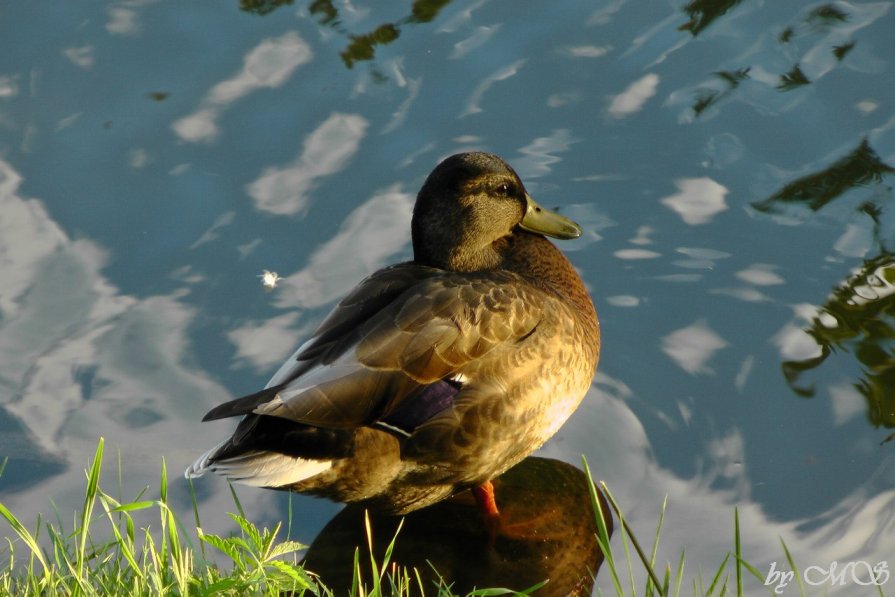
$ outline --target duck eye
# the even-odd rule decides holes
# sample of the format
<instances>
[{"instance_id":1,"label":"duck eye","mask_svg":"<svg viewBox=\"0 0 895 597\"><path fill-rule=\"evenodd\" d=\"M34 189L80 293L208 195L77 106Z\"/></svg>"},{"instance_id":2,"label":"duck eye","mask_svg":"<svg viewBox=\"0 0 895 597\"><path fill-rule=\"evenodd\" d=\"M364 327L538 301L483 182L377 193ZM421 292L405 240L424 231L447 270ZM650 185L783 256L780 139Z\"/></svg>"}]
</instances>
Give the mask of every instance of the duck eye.
<instances>
[{"instance_id":1,"label":"duck eye","mask_svg":"<svg viewBox=\"0 0 895 597\"><path fill-rule=\"evenodd\" d=\"M501 183L495 188L495 192L500 195L507 196L511 194L511 186L507 183Z\"/></svg>"}]
</instances>

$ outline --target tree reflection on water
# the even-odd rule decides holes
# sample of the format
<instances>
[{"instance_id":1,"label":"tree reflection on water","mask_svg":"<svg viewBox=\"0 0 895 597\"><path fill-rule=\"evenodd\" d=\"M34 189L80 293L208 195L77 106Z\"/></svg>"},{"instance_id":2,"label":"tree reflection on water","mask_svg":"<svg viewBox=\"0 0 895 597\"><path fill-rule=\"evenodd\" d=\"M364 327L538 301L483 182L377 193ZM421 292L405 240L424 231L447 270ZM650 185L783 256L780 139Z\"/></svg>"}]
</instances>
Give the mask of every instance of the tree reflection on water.
<instances>
[{"instance_id":1,"label":"tree reflection on water","mask_svg":"<svg viewBox=\"0 0 895 597\"><path fill-rule=\"evenodd\" d=\"M893 352L895 336L895 255L886 252L865 262L858 272L845 281L822 306L806 332L820 345L820 356L799 361L787 361L782 364L784 374L792 389L801 396L810 397L816 392L813 386L800 385L800 379L805 372L819 367L838 349L855 357L861 363L862 377L854 383L854 387L867 400L869 421L875 426L895 427L895 356Z\"/></svg>"},{"instance_id":2,"label":"tree reflection on water","mask_svg":"<svg viewBox=\"0 0 895 597\"><path fill-rule=\"evenodd\" d=\"M412 3L409 15L397 21L385 23L367 33L353 34L345 30L339 17L339 9L332 0L313 0L307 9L320 23L344 34L349 40L348 46L340 55L346 67L351 68L358 62L374 60L377 46L387 45L398 39L403 25L428 23L434 20L450 0L416 0ZM284 5L292 5L295 0L240 0L240 10L257 15L268 15Z\"/></svg>"},{"instance_id":3,"label":"tree reflection on water","mask_svg":"<svg viewBox=\"0 0 895 597\"><path fill-rule=\"evenodd\" d=\"M819 346L819 354L808 358L785 361L782 365L783 372L791 388L801 397L815 396L815 386L801 381L804 374L821 366L833 353L840 352L852 355L860 363L861 377L852 384L868 404L867 416L873 426L895 427L895 353L895 254L886 249L887 241L881 222L883 210L882 197L891 198L891 187L883 187L883 192L860 204L857 209L871 219L873 224L873 239L877 254L867 260L848 278L837 287L811 320L810 326L805 331ZM770 197L752 205L757 211L768 213L781 213L787 204L801 204L816 212L856 188L881 185L895 173L895 169L881 159L865 138L857 148L824 169L789 183Z\"/></svg>"}]
</instances>

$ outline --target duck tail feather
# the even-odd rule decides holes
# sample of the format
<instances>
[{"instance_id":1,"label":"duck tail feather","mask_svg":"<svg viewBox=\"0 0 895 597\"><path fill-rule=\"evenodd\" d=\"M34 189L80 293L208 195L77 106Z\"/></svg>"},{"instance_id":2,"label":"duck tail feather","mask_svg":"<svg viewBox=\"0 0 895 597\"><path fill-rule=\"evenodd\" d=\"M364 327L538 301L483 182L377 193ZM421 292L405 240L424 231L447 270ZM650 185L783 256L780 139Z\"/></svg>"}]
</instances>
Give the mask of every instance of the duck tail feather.
<instances>
[{"instance_id":1,"label":"duck tail feather","mask_svg":"<svg viewBox=\"0 0 895 597\"><path fill-rule=\"evenodd\" d=\"M284 488L332 468L332 462L327 460L313 460L264 451L251 451L229 458L213 461L206 467L216 474L238 483L258 487Z\"/></svg>"},{"instance_id":2,"label":"duck tail feather","mask_svg":"<svg viewBox=\"0 0 895 597\"><path fill-rule=\"evenodd\" d=\"M188 479L197 478L203 476L209 469L214 460L215 456L231 441L228 439L217 444L203 454L194 462L188 467L184 473L184 477Z\"/></svg>"},{"instance_id":3,"label":"duck tail feather","mask_svg":"<svg viewBox=\"0 0 895 597\"><path fill-rule=\"evenodd\" d=\"M224 403L210 410L202 419L203 422L244 415L252 413L258 406L272 400L283 387L286 384L280 384L259 391Z\"/></svg>"}]
</instances>

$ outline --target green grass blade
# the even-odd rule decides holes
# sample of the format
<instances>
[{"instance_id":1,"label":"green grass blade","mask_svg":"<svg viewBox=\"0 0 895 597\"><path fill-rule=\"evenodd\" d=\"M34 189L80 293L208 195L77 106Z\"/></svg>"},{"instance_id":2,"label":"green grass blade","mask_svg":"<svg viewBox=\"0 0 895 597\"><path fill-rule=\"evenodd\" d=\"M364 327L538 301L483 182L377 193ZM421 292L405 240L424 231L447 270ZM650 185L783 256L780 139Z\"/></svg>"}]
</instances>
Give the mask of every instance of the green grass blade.
<instances>
[{"instance_id":1,"label":"green grass blade","mask_svg":"<svg viewBox=\"0 0 895 597\"><path fill-rule=\"evenodd\" d=\"M743 559L741 563L744 568L764 585L766 577L751 564Z\"/></svg>"},{"instance_id":2,"label":"green grass blade","mask_svg":"<svg viewBox=\"0 0 895 597\"><path fill-rule=\"evenodd\" d=\"M393 552L396 541L399 534L400 533L404 523L404 518L402 518L399 523L394 535L386 549L383 560L382 565L383 568L387 568L388 563L391 562Z\"/></svg>"},{"instance_id":3,"label":"green grass blade","mask_svg":"<svg viewBox=\"0 0 895 597\"><path fill-rule=\"evenodd\" d=\"M293 514L293 493L289 492L287 495L287 525L286 540L290 540L292 536Z\"/></svg>"},{"instance_id":4,"label":"green grass blade","mask_svg":"<svg viewBox=\"0 0 895 597\"><path fill-rule=\"evenodd\" d=\"M233 485L233 484L228 481L228 485L233 499L236 506L239 514L242 518L246 518L246 515Z\"/></svg>"},{"instance_id":5,"label":"green grass blade","mask_svg":"<svg viewBox=\"0 0 895 597\"><path fill-rule=\"evenodd\" d=\"M597 536L597 542L603 554L604 560L604 564L608 567L611 580L618 596L625 593L621 586L613 553L611 549L607 521L611 519L611 514L604 510L602 503L597 494L597 489L592 477L586 458L582 457L582 462L587 481L592 506L595 516L598 531Z\"/></svg>"},{"instance_id":6,"label":"green grass blade","mask_svg":"<svg viewBox=\"0 0 895 597\"><path fill-rule=\"evenodd\" d=\"M261 545L260 554L262 562L271 559L271 552L277 535L283 523L278 522L272 530L265 533L261 538Z\"/></svg>"},{"instance_id":7,"label":"green grass blade","mask_svg":"<svg viewBox=\"0 0 895 597\"><path fill-rule=\"evenodd\" d=\"M89 529L98 488L104 448L104 438L100 436L92 464L88 473L84 504L81 515L81 523L77 532L78 536L78 545L76 561L77 580L82 583L84 570L86 563L85 558L87 541L89 537Z\"/></svg>"},{"instance_id":8,"label":"green grass blade","mask_svg":"<svg viewBox=\"0 0 895 597\"><path fill-rule=\"evenodd\" d=\"M360 566L359 548L356 548L354 554L352 581L352 585L349 594L352 595L362 595L362 590L363 584Z\"/></svg>"},{"instance_id":9,"label":"green grass blade","mask_svg":"<svg viewBox=\"0 0 895 597\"><path fill-rule=\"evenodd\" d=\"M192 477L187 478L191 501L196 529L201 532L202 525L201 524L198 506L198 502L194 486ZM207 555L205 551L205 543L199 540L199 547L203 561L207 560Z\"/></svg>"},{"instance_id":10,"label":"green grass blade","mask_svg":"<svg viewBox=\"0 0 895 597\"><path fill-rule=\"evenodd\" d=\"M662 527L663 527L665 514L667 508L668 496L666 495L663 500L657 524L656 531L650 555L649 564L649 569L655 569L655 565ZM658 590L662 594L667 594L667 575L661 587L657 587L654 583L647 581L644 592L645 597L651 597L654 590Z\"/></svg>"},{"instance_id":11,"label":"green grass blade","mask_svg":"<svg viewBox=\"0 0 895 597\"><path fill-rule=\"evenodd\" d=\"M735 567L736 571L737 593L738 597L743 595L742 555L740 531L738 511L738 507L734 507L734 514L735 546ZM727 559L725 556L725 562Z\"/></svg>"},{"instance_id":12,"label":"green grass blade","mask_svg":"<svg viewBox=\"0 0 895 597\"><path fill-rule=\"evenodd\" d=\"M369 512L365 510L364 523L369 552L369 556L371 569L373 586L372 589L375 594L379 594L381 591L380 581L381 583L381 575L380 570L375 558L371 524L369 516Z\"/></svg>"},{"instance_id":13,"label":"green grass blade","mask_svg":"<svg viewBox=\"0 0 895 597\"><path fill-rule=\"evenodd\" d=\"M132 570L138 577L142 578L143 573L141 568L134 557L133 542L122 536L118 527L118 522L113 518L113 514L116 512L115 508L119 507L117 502L111 498L100 492L99 496L101 504L106 512L111 524L112 531L116 539L116 543L119 551L128 563ZM120 512L120 514L128 519L128 529L133 525L129 515L125 512Z\"/></svg>"},{"instance_id":14,"label":"green grass blade","mask_svg":"<svg viewBox=\"0 0 895 597\"><path fill-rule=\"evenodd\" d=\"M791 570L794 574L794 576L797 581L799 587L800 593L803 597L806 595L805 588L802 581L802 576L792 557L792 556L781 536L780 541Z\"/></svg>"},{"instance_id":15,"label":"green grass blade","mask_svg":"<svg viewBox=\"0 0 895 597\"><path fill-rule=\"evenodd\" d=\"M29 532L13 514L7 507L0 503L0 516L3 517L29 549L33 557L36 557L41 564L43 571L49 570L47 560L34 535ZM10 550L11 555L13 550Z\"/></svg>"},{"instance_id":16,"label":"green grass blade","mask_svg":"<svg viewBox=\"0 0 895 597\"><path fill-rule=\"evenodd\" d=\"M715 575L712 580L707 591L708 595L712 595L725 570L726 565L730 558L730 553L727 553L723 559L717 570ZM741 585L738 585L738 595L742 595L741 589ZM726 585L726 578L725 583Z\"/></svg>"},{"instance_id":17,"label":"green grass blade","mask_svg":"<svg viewBox=\"0 0 895 597\"><path fill-rule=\"evenodd\" d=\"M623 537L629 537L651 580L657 589L661 592L661 584L659 579L649 562L643 550L629 526L621 510L606 484L602 481L600 485L603 492L611 506L615 512L624 531Z\"/></svg>"},{"instance_id":18,"label":"green grass blade","mask_svg":"<svg viewBox=\"0 0 895 597\"><path fill-rule=\"evenodd\" d=\"M676 597L680 596L680 592L682 585L683 579L683 575L685 564L685 550L681 549L681 554L676 572L676 581L673 595Z\"/></svg>"},{"instance_id":19,"label":"green grass blade","mask_svg":"<svg viewBox=\"0 0 895 597\"><path fill-rule=\"evenodd\" d=\"M159 504L159 502L152 500L143 500L145 501L134 502L117 505L109 509L110 513L125 513L133 511L148 509ZM101 497L105 496L108 499L113 499L102 493Z\"/></svg>"}]
</instances>

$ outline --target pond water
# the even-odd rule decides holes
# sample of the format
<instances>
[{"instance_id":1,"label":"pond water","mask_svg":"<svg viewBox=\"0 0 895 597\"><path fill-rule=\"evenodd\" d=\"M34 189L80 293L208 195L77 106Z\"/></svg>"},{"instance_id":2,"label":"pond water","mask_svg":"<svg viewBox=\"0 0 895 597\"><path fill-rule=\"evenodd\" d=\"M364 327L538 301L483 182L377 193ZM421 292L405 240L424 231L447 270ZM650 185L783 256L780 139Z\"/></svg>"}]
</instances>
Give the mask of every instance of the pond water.
<instances>
[{"instance_id":1,"label":"pond water","mask_svg":"<svg viewBox=\"0 0 895 597\"><path fill-rule=\"evenodd\" d=\"M854 561L895 563L895 442L887 441L895 424L895 232L892 206L895 177L895 44L892 2L737 1L412 2L233 0L229 2L124 1L7 4L0 8L0 454L10 459L0 482L2 501L27 523L39 512L73 512L83 499L84 469L101 435L121 460L123 497L157 486L162 457L173 476L232 427L232 422L198 423L209 407L259 388L337 300L366 273L409 256L409 217L416 190L439 158L471 148L497 152L517 169L534 198L582 223L584 238L562 244L592 291L602 321L603 349L598 375L582 407L540 454L579 464L582 454L624 508L637 535L649 542L665 495L668 509L658 560L674 564L685 547L689 572L713 570L733 544L733 507L739 508L744 557L761 571L788 569L780 538L802 568ZM202 478L196 485L205 530L226 533L233 501L223 480ZM339 507L304 496L294 500L294 536L308 543ZM238 491L250 517L268 525L286 515L285 495L246 488ZM185 518L190 511L187 485L179 476L170 489ZM267 293L257 276L267 268L285 278ZM105 483L118 485L116 457L109 457ZM823 590L855 595L856 585L825 584ZM768 593L750 578L746 593Z\"/></svg>"}]
</instances>

